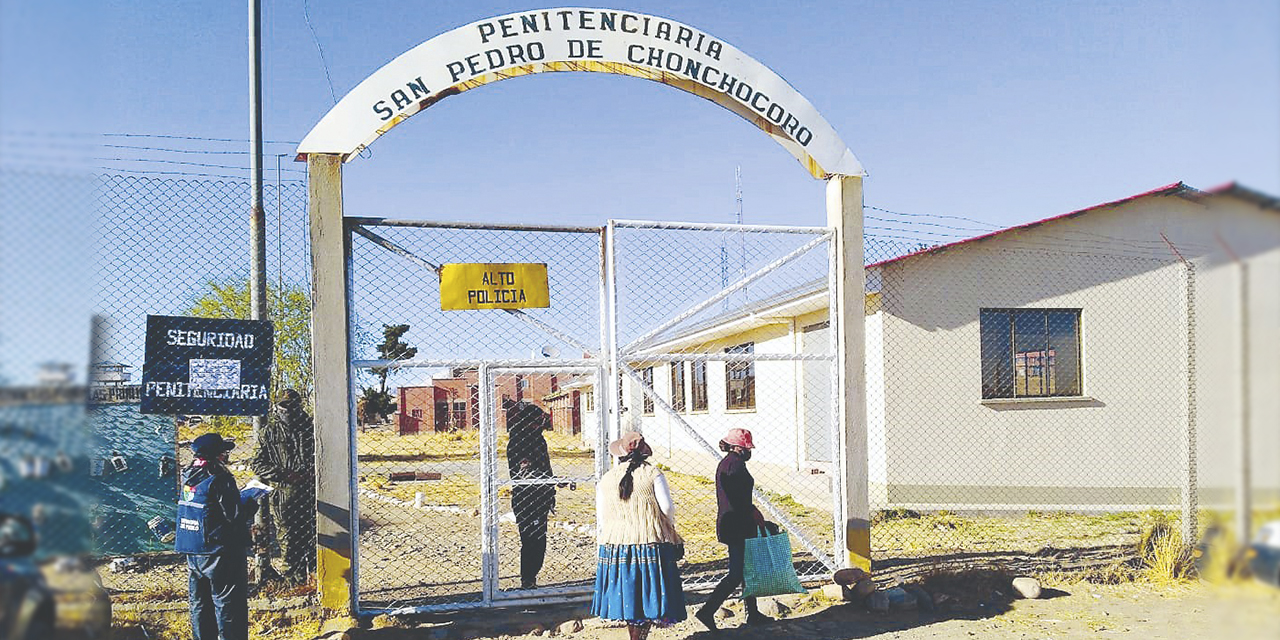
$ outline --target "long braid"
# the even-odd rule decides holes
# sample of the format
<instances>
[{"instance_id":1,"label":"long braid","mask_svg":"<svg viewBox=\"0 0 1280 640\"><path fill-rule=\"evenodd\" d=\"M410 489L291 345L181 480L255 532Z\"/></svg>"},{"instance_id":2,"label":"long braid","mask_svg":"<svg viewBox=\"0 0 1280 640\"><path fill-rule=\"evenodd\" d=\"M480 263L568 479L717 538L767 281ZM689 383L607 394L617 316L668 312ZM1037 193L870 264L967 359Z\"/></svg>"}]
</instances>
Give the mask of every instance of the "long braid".
<instances>
[{"instance_id":1,"label":"long braid","mask_svg":"<svg viewBox=\"0 0 1280 640\"><path fill-rule=\"evenodd\" d=\"M627 456L620 459L620 461L629 461L629 465L625 474L619 484L619 495L622 500L629 500L632 494L634 486L633 471L645 463L649 455L647 454L642 454L637 451L632 453Z\"/></svg>"}]
</instances>

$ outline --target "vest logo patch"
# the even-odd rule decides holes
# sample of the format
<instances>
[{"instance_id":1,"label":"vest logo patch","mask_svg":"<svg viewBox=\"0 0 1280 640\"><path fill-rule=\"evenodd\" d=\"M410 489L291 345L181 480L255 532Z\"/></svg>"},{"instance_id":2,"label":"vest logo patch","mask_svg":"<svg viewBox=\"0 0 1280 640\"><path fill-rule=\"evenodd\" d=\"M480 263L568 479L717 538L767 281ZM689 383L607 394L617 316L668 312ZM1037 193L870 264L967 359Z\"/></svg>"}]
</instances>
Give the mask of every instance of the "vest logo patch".
<instances>
[{"instance_id":1,"label":"vest logo patch","mask_svg":"<svg viewBox=\"0 0 1280 640\"><path fill-rule=\"evenodd\" d=\"M181 529L189 531L200 531L200 522L197 520L185 518L181 518L179 525Z\"/></svg>"},{"instance_id":2,"label":"vest logo patch","mask_svg":"<svg viewBox=\"0 0 1280 640\"><path fill-rule=\"evenodd\" d=\"M195 487L191 486L185 486L184 484L183 489L183 494L182 492L183 499L188 501L193 499L195 495Z\"/></svg>"}]
</instances>

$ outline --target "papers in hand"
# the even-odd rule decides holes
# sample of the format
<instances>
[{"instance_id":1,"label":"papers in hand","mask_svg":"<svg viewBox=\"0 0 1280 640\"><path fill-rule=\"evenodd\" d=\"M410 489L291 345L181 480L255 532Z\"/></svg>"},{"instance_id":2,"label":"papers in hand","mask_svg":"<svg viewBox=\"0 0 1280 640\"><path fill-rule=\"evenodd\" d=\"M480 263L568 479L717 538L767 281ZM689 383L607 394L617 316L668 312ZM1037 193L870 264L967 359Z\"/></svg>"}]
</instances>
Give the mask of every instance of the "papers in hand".
<instances>
[{"instance_id":1,"label":"papers in hand","mask_svg":"<svg viewBox=\"0 0 1280 640\"><path fill-rule=\"evenodd\" d=\"M258 500L275 490L274 488L263 483L256 477L246 483L240 494L242 502L249 500Z\"/></svg>"}]
</instances>

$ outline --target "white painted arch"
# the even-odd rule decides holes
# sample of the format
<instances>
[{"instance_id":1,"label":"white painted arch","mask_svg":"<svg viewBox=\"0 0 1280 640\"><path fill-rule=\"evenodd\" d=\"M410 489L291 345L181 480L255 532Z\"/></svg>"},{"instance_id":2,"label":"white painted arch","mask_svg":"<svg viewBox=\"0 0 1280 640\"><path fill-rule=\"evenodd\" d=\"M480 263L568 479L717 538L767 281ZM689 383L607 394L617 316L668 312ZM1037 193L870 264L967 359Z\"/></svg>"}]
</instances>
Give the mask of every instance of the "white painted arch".
<instances>
[{"instance_id":1,"label":"white painted arch","mask_svg":"<svg viewBox=\"0 0 1280 640\"><path fill-rule=\"evenodd\" d=\"M349 161L389 129L446 97L508 78L544 72L577 71L611 73L656 81L710 100L748 120L778 142L816 178L865 175L862 165L812 104L776 73L731 45L700 30L669 19L622 10L590 8L554 8L519 12L473 22L432 38L407 51L366 78L329 111L299 144L298 155L335 154Z\"/></svg>"}]
</instances>

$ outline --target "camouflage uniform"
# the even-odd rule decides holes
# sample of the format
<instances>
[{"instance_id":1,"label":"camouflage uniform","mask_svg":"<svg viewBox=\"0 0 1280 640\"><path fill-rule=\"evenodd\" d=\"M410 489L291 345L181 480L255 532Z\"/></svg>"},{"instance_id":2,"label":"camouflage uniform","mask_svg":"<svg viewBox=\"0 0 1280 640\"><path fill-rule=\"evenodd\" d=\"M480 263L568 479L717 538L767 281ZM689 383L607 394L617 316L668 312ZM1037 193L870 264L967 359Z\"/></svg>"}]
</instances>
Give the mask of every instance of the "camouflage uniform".
<instances>
[{"instance_id":1,"label":"camouflage uniform","mask_svg":"<svg viewBox=\"0 0 1280 640\"><path fill-rule=\"evenodd\" d=\"M293 581L304 582L315 569L315 525L316 503L314 432L313 420L304 410L296 393L286 393L274 409L262 431L259 444L251 464L253 471L265 482L276 489L269 497L277 531L277 538L287 569L286 575Z\"/></svg>"}]
</instances>

